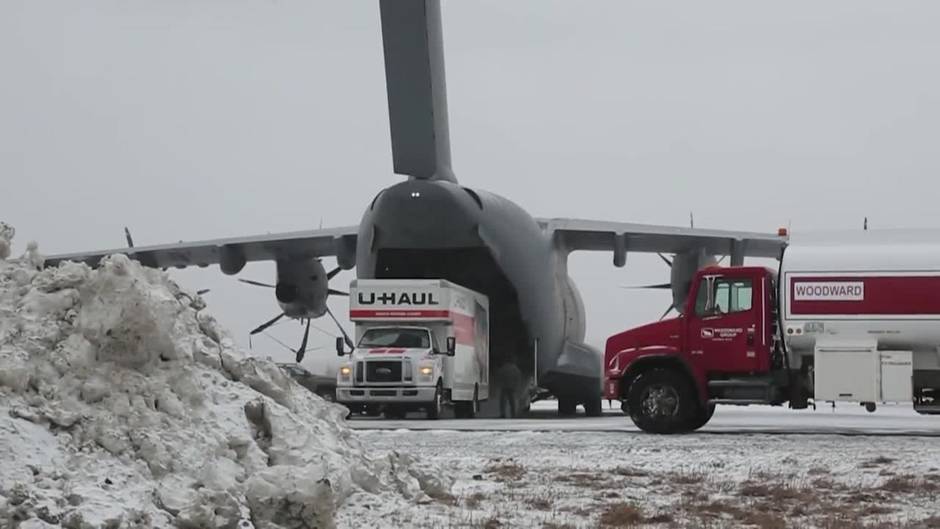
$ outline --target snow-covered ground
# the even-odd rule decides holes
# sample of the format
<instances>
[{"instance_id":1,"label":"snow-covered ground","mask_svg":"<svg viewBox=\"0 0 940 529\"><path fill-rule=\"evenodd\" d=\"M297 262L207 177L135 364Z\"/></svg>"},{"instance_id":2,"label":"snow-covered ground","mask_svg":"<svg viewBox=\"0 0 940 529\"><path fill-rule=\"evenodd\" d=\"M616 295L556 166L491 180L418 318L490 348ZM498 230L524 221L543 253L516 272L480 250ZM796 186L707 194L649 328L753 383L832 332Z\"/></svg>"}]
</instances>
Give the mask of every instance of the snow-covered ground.
<instances>
[{"instance_id":1,"label":"snow-covered ground","mask_svg":"<svg viewBox=\"0 0 940 529\"><path fill-rule=\"evenodd\" d=\"M171 283L164 272L144 268L122 255L108 257L96 271L72 262L44 271L35 244L16 262L4 260L10 253L13 230L0 223L0 480L0 528L120 529L124 528L257 529L295 529L367 526L386 509L407 509L416 503L449 493L451 481L447 473L393 450L364 450L344 420L345 408L326 402L300 386L272 362L246 357L206 311L202 298Z\"/></svg>"},{"instance_id":2,"label":"snow-covered ground","mask_svg":"<svg viewBox=\"0 0 940 529\"><path fill-rule=\"evenodd\" d=\"M881 406L874 414L850 404L799 411L767 407L719 407L711 423L699 433L682 436L657 436L640 433L618 409L606 409L603 418L557 418L554 401L538 402L528 418L512 420L488 419L427 421L418 414L403 422L361 417L350 421L365 446L377 451L395 447L450 469L458 479L451 498L396 514L385 521L387 527L525 527L553 529L568 527L708 527L929 528L940 528L940 422L940 417L918 415L905 405Z\"/></svg>"},{"instance_id":3,"label":"snow-covered ground","mask_svg":"<svg viewBox=\"0 0 940 529\"><path fill-rule=\"evenodd\" d=\"M940 444L937 439L920 437L762 434L660 436L602 431L507 431L401 430L362 430L358 434L365 447L378 451L394 447L443 466L458 478L451 498L397 512L385 519L381 527L511 527L528 528L660 527L859 528L940 528Z\"/></svg>"},{"instance_id":4,"label":"snow-covered ground","mask_svg":"<svg viewBox=\"0 0 940 529\"><path fill-rule=\"evenodd\" d=\"M714 417L700 432L720 434L757 433L872 435L901 435L940 436L940 416L919 415L912 410L911 405L882 405L872 414L856 404L840 404L835 408L820 405L818 409L792 410L782 407L756 406L718 406ZM474 431L485 430L508 431L553 431L640 432L619 409L619 403L614 402L612 408L605 407L603 416L597 418L577 417L560 419L557 415L557 404L553 401L536 402L528 417L514 420L492 419L425 421L419 413L411 414L407 420L385 420L381 418L355 417L349 424L356 429L436 429Z\"/></svg>"}]
</instances>

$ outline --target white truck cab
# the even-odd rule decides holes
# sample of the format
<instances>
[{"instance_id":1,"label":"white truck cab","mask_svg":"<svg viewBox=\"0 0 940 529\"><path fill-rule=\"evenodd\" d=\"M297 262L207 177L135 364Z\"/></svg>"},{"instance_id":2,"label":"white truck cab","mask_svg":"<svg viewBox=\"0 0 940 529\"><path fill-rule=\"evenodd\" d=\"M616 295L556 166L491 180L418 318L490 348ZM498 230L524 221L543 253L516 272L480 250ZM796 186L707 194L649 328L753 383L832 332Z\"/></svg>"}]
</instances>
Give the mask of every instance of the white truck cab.
<instances>
[{"instance_id":1,"label":"white truck cab","mask_svg":"<svg viewBox=\"0 0 940 529\"><path fill-rule=\"evenodd\" d=\"M424 410L429 418L439 418L444 408L453 405L456 417L474 417L479 409L479 403L489 397L489 341L488 300L484 295L443 280L354 280L350 289L350 318L355 324L355 348L347 353L342 339L337 339L337 353L349 358L340 365L337 376L337 400L354 411L381 410L389 417L400 418L410 411Z\"/></svg>"}]
</instances>

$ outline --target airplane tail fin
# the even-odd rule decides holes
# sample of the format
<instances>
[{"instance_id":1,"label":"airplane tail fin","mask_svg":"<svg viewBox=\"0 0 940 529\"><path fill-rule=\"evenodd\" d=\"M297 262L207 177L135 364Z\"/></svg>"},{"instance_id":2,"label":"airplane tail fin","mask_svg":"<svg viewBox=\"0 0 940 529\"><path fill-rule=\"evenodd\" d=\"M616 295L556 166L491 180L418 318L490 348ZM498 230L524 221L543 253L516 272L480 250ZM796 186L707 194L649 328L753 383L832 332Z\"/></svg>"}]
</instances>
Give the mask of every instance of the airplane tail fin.
<instances>
[{"instance_id":1,"label":"airplane tail fin","mask_svg":"<svg viewBox=\"0 0 940 529\"><path fill-rule=\"evenodd\" d=\"M440 0L380 0L381 19L394 170L397 174L407 175L416 179L456 181L451 165L445 81Z\"/></svg>"}]
</instances>

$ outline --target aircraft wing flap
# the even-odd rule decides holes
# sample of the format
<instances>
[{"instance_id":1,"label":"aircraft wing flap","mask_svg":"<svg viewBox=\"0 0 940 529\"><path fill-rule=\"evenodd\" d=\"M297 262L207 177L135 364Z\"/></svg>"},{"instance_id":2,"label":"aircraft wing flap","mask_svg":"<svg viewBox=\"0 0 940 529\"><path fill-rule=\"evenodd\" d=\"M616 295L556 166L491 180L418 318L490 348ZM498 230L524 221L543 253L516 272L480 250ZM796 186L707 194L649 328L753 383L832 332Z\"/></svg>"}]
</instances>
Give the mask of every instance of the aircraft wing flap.
<instances>
[{"instance_id":1,"label":"aircraft wing flap","mask_svg":"<svg viewBox=\"0 0 940 529\"><path fill-rule=\"evenodd\" d=\"M744 255L756 257L778 258L787 242L786 237L765 233L704 229L629 223L606 222L577 219L539 219L539 224L547 231L565 248L571 251L610 251L676 253L699 249L711 255Z\"/></svg>"},{"instance_id":2,"label":"aircraft wing flap","mask_svg":"<svg viewBox=\"0 0 940 529\"><path fill-rule=\"evenodd\" d=\"M94 267L106 256L119 253L127 255L147 266L160 268L202 266L221 263L226 256L235 256L238 262L243 257L246 262L269 260L298 260L354 252L358 226L345 227L200 241L150 246L128 247L90 252L82 252L47 256L45 266L53 266L65 261L83 262ZM345 257L354 259L354 254Z\"/></svg>"}]
</instances>

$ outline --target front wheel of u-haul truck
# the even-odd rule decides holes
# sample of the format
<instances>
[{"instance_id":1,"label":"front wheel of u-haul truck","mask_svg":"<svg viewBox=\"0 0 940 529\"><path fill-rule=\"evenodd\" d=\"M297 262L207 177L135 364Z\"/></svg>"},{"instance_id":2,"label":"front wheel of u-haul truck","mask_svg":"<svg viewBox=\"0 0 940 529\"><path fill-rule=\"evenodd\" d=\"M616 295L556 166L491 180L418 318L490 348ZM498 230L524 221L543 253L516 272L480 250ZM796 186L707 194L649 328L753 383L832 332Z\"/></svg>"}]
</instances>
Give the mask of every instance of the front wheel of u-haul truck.
<instances>
[{"instance_id":1,"label":"front wheel of u-haul truck","mask_svg":"<svg viewBox=\"0 0 940 529\"><path fill-rule=\"evenodd\" d=\"M441 382L439 381L436 387L435 393L432 401L427 408L427 418L434 420L438 419L441 417L443 410L443 390Z\"/></svg>"}]
</instances>

